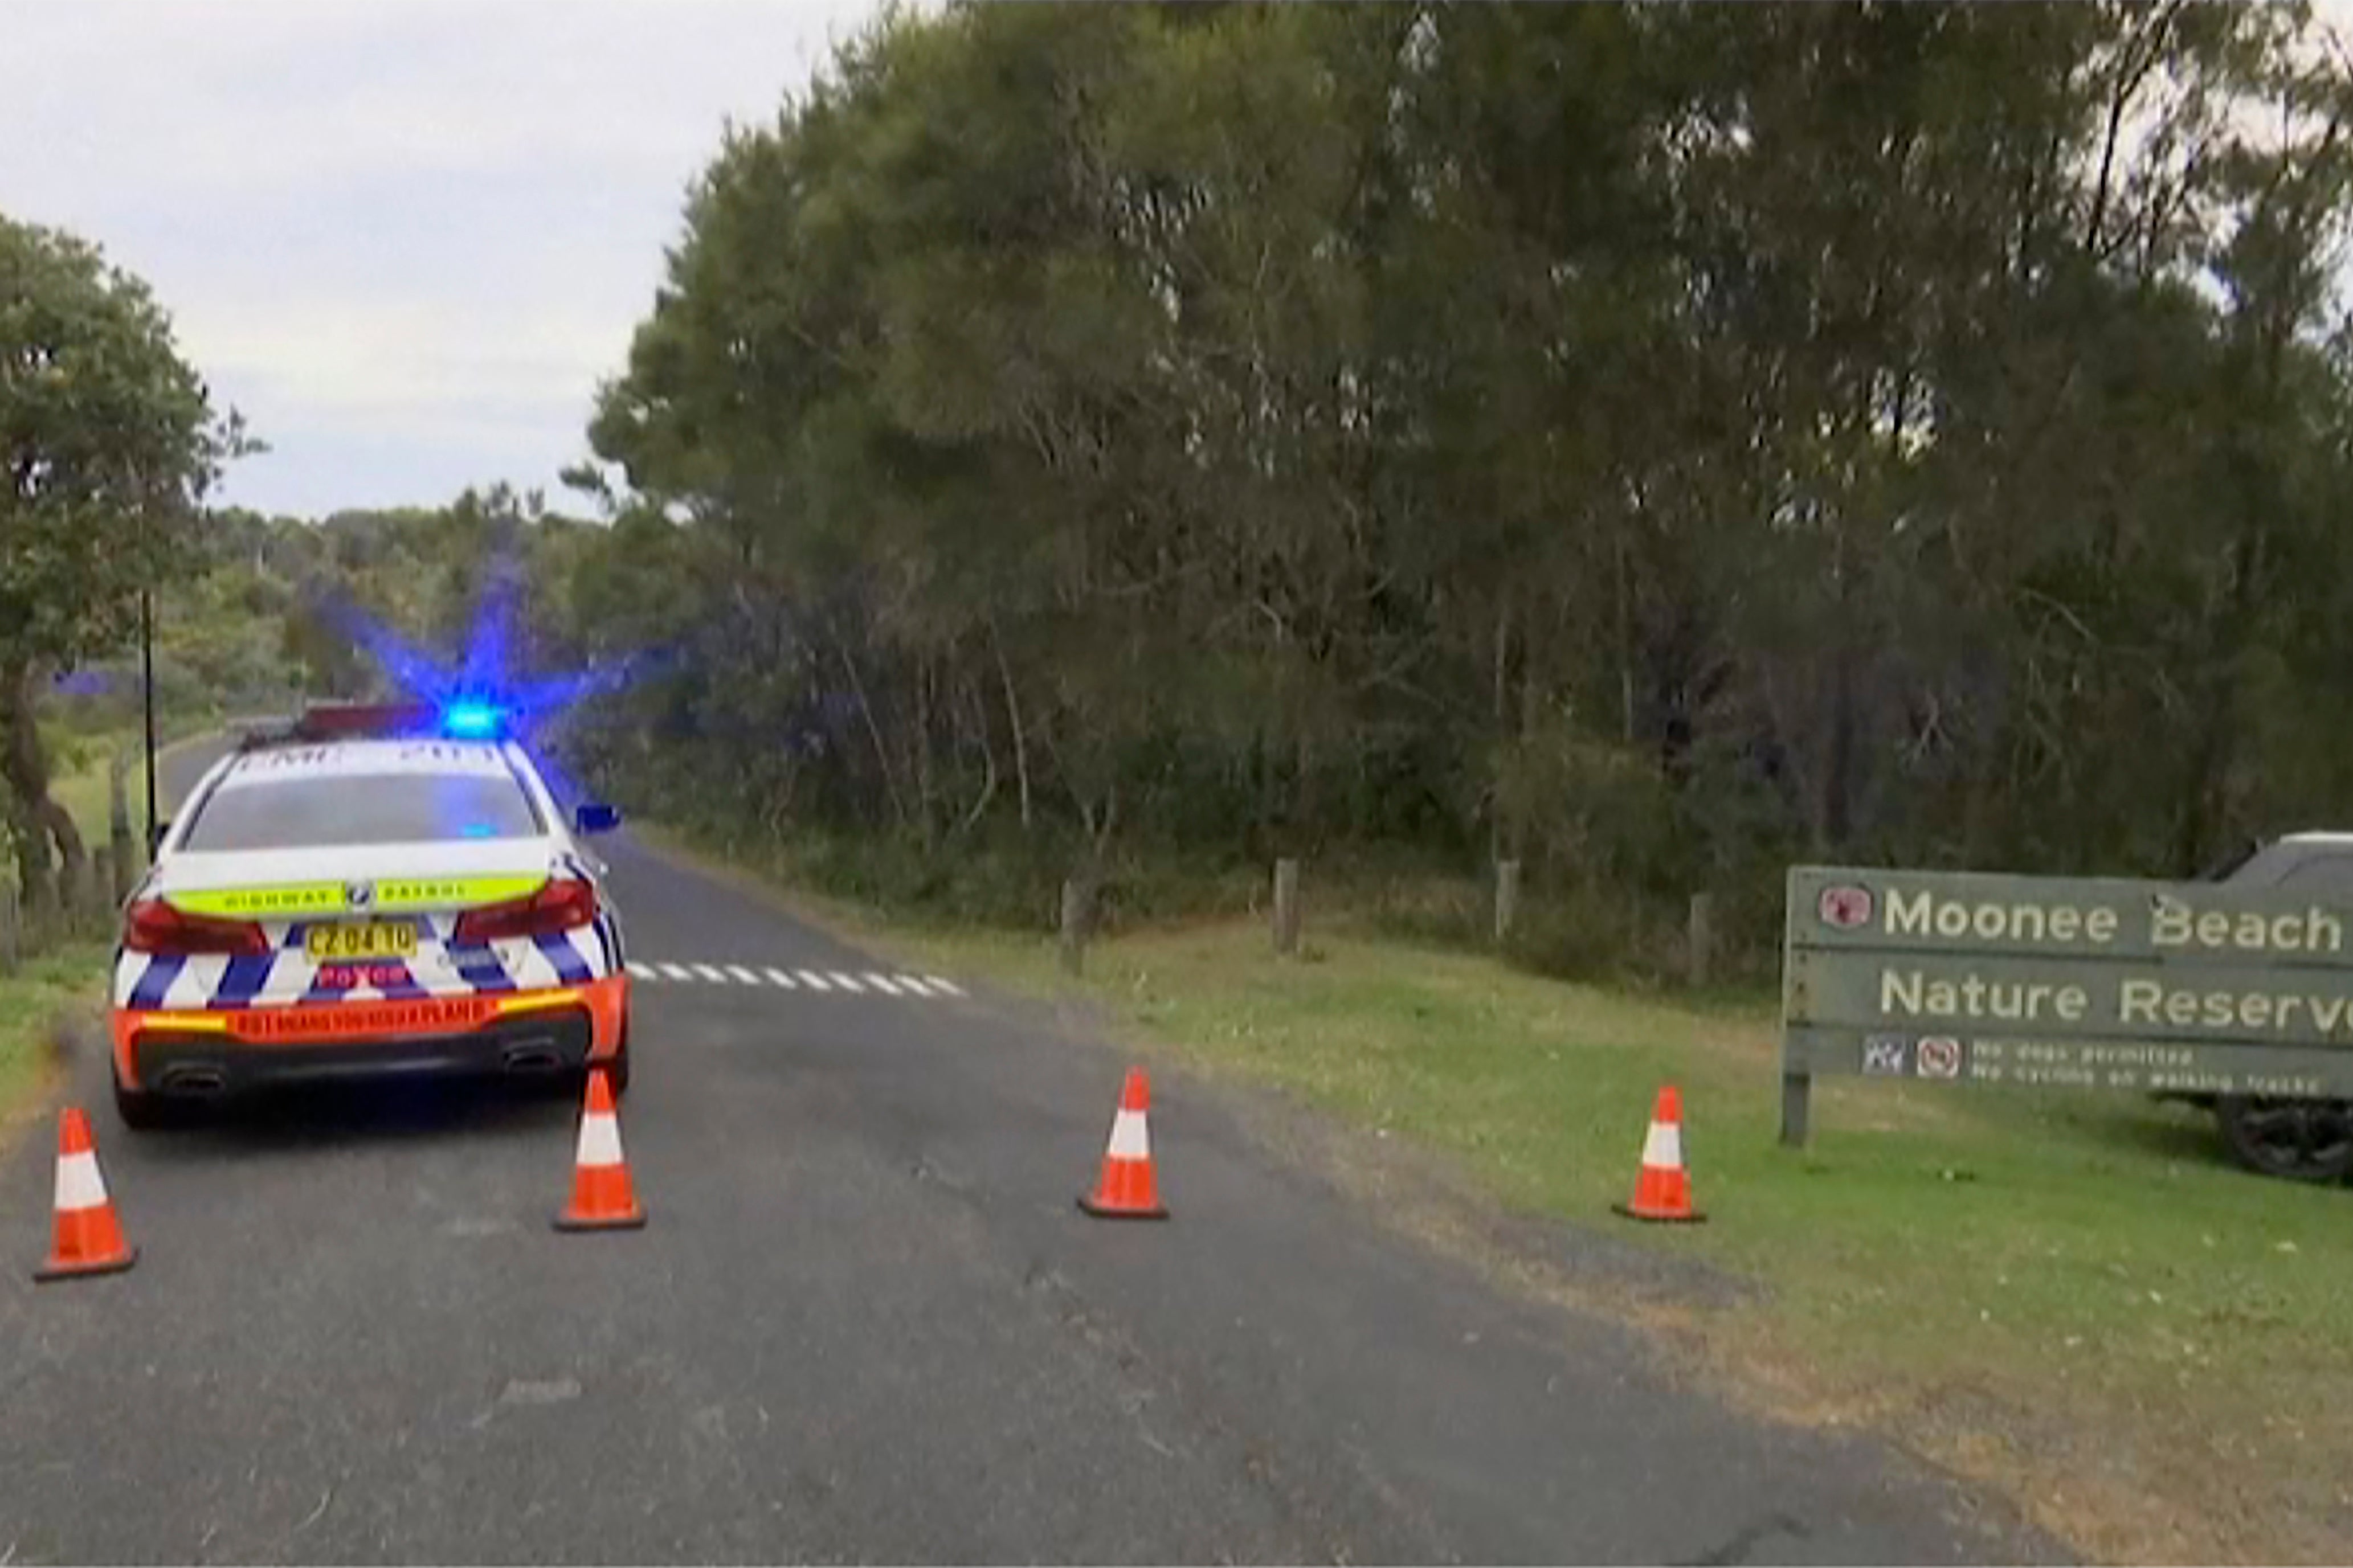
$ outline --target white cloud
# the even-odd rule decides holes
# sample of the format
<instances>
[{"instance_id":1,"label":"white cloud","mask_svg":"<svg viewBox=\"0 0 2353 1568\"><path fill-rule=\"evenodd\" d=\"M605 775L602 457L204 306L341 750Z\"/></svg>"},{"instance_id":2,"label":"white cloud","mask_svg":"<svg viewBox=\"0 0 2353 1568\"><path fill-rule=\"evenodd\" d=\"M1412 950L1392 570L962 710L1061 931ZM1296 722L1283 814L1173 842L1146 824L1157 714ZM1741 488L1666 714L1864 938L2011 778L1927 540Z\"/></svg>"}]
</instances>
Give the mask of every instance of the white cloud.
<instances>
[{"instance_id":1,"label":"white cloud","mask_svg":"<svg viewBox=\"0 0 2353 1568\"><path fill-rule=\"evenodd\" d=\"M186 346L204 362L320 411L378 415L448 402L544 405L575 399L626 349L626 330L607 320L543 309L521 320L505 320L479 300L413 299L384 306L359 306L332 298L300 299L211 323Z\"/></svg>"},{"instance_id":2,"label":"white cloud","mask_svg":"<svg viewBox=\"0 0 2353 1568\"><path fill-rule=\"evenodd\" d=\"M174 315L184 351L275 450L232 471L225 493L245 504L311 512L348 503L444 500L453 474L542 485L578 454L596 380L619 369L632 326L649 302L689 182L716 150L726 121L767 121L839 39L865 24L874 0L420 0L372 4L278 0L8 0L0 73L0 212L79 232L150 281Z\"/></svg>"}]
</instances>

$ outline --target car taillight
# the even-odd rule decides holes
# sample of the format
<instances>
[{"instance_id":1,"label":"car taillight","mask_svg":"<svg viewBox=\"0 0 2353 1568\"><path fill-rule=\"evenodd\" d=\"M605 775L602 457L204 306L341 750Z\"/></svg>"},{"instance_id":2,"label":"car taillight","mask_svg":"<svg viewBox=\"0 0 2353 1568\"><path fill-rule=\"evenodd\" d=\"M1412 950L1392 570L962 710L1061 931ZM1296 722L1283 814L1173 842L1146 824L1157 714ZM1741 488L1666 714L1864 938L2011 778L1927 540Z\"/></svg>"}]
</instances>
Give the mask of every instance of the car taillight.
<instances>
[{"instance_id":1,"label":"car taillight","mask_svg":"<svg viewBox=\"0 0 2353 1568\"><path fill-rule=\"evenodd\" d=\"M269 952L269 941L259 923L218 919L186 913L160 900L151 899L132 903L126 912L122 942L126 950L161 955L226 954L258 957Z\"/></svg>"},{"instance_id":2,"label":"car taillight","mask_svg":"<svg viewBox=\"0 0 2353 1568\"><path fill-rule=\"evenodd\" d=\"M596 920L599 910L594 889L585 881L559 879L549 882L528 898L466 911L456 924L455 940L464 945L556 933L586 926Z\"/></svg>"}]
</instances>

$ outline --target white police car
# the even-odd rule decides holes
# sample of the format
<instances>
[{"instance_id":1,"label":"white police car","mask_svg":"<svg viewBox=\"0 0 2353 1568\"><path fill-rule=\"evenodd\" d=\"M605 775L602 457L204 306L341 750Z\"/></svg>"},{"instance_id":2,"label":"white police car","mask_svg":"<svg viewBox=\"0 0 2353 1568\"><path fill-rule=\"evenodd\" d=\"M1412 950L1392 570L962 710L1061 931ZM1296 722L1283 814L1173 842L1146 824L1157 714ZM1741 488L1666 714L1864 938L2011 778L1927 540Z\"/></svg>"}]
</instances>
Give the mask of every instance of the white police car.
<instances>
[{"instance_id":1,"label":"white police car","mask_svg":"<svg viewBox=\"0 0 2353 1568\"><path fill-rule=\"evenodd\" d=\"M599 1066L618 1091L627 1084L629 994L620 928L596 861L576 841L617 825L609 807L582 805L568 819L523 747L501 734L495 710L474 706L317 706L279 731L251 735L206 774L164 837L154 865L127 906L112 977L111 1049L116 1102L126 1125L152 1127L189 1104L273 1082L384 1074L575 1075Z\"/></svg>"}]
</instances>

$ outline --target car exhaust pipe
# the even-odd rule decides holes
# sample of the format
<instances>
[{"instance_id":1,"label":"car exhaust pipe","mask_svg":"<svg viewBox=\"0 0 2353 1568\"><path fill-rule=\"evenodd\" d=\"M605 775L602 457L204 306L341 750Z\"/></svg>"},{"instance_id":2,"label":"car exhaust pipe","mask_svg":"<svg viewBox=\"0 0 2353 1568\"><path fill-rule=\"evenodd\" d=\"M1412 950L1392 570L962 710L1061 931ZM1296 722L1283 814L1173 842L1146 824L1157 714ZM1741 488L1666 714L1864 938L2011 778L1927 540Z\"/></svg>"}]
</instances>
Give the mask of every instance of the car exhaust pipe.
<instances>
[{"instance_id":1,"label":"car exhaust pipe","mask_svg":"<svg viewBox=\"0 0 2353 1568\"><path fill-rule=\"evenodd\" d=\"M502 1065L508 1072L519 1074L534 1074L554 1072L560 1069L563 1064L560 1057L552 1047L541 1045L525 1045L508 1048L502 1055Z\"/></svg>"},{"instance_id":2,"label":"car exhaust pipe","mask_svg":"<svg viewBox=\"0 0 2353 1568\"><path fill-rule=\"evenodd\" d=\"M208 1097L219 1095L227 1089L227 1079L219 1069L199 1067L180 1067L168 1069L163 1074L158 1087L165 1092L183 1095Z\"/></svg>"}]
</instances>

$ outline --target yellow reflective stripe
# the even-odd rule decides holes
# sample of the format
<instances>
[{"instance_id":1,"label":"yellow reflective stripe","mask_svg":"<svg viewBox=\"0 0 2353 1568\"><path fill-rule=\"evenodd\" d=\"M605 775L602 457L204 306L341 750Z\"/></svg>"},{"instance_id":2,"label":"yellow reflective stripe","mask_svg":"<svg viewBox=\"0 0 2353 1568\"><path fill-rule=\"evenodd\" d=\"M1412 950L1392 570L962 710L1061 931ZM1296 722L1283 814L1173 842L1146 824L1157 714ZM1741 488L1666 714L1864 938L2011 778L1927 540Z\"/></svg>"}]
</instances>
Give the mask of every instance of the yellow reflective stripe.
<instances>
[{"instance_id":1,"label":"yellow reflective stripe","mask_svg":"<svg viewBox=\"0 0 2353 1568\"><path fill-rule=\"evenodd\" d=\"M166 901L189 913L230 918L352 913L484 905L520 900L535 892L549 880L545 875L388 879L374 883L374 896L365 905L352 905L344 882L166 893Z\"/></svg>"},{"instance_id":2,"label":"yellow reflective stripe","mask_svg":"<svg viewBox=\"0 0 2353 1568\"><path fill-rule=\"evenodd\" d=\"M227 1033L230 1028L229 1019L215 1014L149 1013L139 1016L142 1029L166 1029L192 1032Z\"/></svg>"},{"instance_id":3,"label":"yellow reflective stripe","mask_svg":"<svg viewBox=\"0 0 2353 1568\"><path fill-rule=\"evenodd\" d=\"M564 989L553 991L530 993L500 998L496 1011L501 1016L537 1011L576 1004L582 1000L582 994L576 989Z\"/></svg>"},{"instance_id":4,"label":"yellow reflective stripe","mask_svg":"<svg viewBox=\"0 0 2353 1568\"><path fill-rule=\"evenodd\" d=\"M535 892L549 880L544 874L533 876L481 877L440 879L407 879L381 881L375 884L375 908L395 910L491 904L520 900Z\"/></svg>"},{"instance_id":5,"label":"yellow reflective stripe","mask_svg":"<svg viewBox=\"0 0 2353 1568\"><path fill-rule=\"evenodd\" d=\"M347 906L343 883L322 883L300 886L237 889L205 891L167 893L164 898L172 906L191 913L225 917L257 917L283 914L341 913Z\"/></svg>"}]
</instances>

